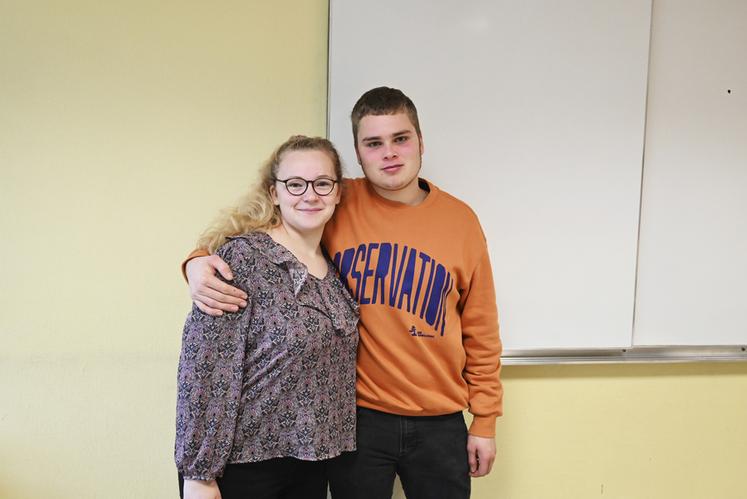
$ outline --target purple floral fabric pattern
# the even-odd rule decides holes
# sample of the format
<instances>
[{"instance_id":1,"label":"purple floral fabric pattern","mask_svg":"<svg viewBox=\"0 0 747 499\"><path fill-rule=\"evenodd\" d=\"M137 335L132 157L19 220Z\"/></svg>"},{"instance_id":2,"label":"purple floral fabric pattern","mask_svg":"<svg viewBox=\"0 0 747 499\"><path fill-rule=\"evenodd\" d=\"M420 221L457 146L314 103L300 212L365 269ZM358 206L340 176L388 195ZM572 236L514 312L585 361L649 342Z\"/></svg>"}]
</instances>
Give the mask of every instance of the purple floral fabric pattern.
<instances>
[{"instance_id":1,"label":"purple floral fabric pattern","mask_svg":"<svg viewBox=\"0 0 747 499\"><path fill-rule=\"evenodd\" d=\"M358 337L358 306L341 283L331 262L326 277L317 279L284 247L276 243L266 233L256 232L233 238L217 251L234 272L234 284L248 293L247 308L218 317L207 316L194 306L186 321L178 370L175 462L185 479L210 479L221 476L226 463L256 462L277 457L293 457L305 460L323 460L355 449L355 366Z\"/></svg>"}]
</instances>

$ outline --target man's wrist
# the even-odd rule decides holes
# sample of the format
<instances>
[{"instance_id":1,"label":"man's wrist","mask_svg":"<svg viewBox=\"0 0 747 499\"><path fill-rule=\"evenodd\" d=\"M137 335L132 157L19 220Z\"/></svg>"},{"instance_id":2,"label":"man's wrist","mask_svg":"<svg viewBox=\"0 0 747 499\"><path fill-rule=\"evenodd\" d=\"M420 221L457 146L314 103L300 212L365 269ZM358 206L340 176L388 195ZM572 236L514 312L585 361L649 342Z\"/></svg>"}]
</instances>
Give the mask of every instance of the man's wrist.
<instances>
[{"instance_id":1,"label":"man's wrist","mask_svg":"<svg viewBox=\"0 0 747 499\"><path fill-rule=\"evenodd\" d=\"M187 283L189 282L186 271L187 264L193 259L197 257L209 256L209 252L204 249L199 248L192 251L185 260L181 264L182 273L184 278Z\"/></svg>"},{"instance_id":2,"label":"man's wrist","mask_svg":"<svg viewBox=\"0 0 747 499\"><path fill-rule=\"evenodd\" d=\"M474 416L469 429L469 434L485 438L495 438L495 427L497 416Z\"/></svg>"}]
</instances>

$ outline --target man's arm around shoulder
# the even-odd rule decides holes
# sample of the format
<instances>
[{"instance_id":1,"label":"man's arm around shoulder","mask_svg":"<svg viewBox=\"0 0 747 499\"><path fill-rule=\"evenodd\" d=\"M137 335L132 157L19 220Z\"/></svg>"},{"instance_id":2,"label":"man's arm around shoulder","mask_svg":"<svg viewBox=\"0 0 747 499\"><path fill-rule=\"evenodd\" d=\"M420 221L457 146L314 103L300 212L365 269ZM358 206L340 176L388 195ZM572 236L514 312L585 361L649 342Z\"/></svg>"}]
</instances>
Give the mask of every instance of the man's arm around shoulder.
<instances>
[{"instance_id":1,"label":"man's arm around shoulder","mask_svg":"<svg viewBox=\"0 0 747 499\"><path fill-rule=\"evenodd\" d=\"M218 255L210 255L205 249L195 249L182 264L182 272L189 285L191 297L197 307L203 312L209 315L218 316L223 315L223 312L235 312L246 306L247 296L245 292L224 282L216 276L216 271L227 280L233 280L233 275L229 266Z\"/></svg>"}]
</instances>

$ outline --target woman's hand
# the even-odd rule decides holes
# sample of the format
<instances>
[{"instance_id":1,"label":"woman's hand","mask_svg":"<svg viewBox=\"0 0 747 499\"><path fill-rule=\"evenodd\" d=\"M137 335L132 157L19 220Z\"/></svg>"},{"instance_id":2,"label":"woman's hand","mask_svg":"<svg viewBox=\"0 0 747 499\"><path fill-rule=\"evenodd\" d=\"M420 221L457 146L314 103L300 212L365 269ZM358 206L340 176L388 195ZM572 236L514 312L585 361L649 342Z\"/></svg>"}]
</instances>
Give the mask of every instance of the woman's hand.
<instances>
[{"instance_id":1,"label":"woman's hand","mask_svg":"<svg viewBox=\"0 0 747 499\"><path fill-rule=\"evenodd\" d=\"M201 480L184 480L184 499L221 499L221 494L217 484L216 480L211 480L207 481Z\"/></svg>"}]
</instances>

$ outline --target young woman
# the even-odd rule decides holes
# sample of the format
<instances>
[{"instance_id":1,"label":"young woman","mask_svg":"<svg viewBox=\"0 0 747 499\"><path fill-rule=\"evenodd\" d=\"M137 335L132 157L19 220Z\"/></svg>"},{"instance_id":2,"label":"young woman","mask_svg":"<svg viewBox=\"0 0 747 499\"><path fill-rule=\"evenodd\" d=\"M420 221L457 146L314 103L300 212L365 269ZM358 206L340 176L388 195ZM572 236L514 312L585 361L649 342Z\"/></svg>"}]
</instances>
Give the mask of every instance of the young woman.
<instances>
[{"instance_id":1,"label":"young woman","mask_svg":"<svg viewBox=\"0 0 747 499\"><path fill-rule=\"evenodd\" d=\"M280 498L326 498L325 461L355 448L355 371L358 307L346 291L320 245L323 230L340 200L342 172L339 157L329 140L296 135L280 146L263 167L259 183L251 193L200 239L199 247L211 249L229 264L233 272L233 284L248 294L246 308L214 318L194 307L185 324L179 366L175 458L180 477L180 492L185 499Z\"/></svg>"}]
</instances>

